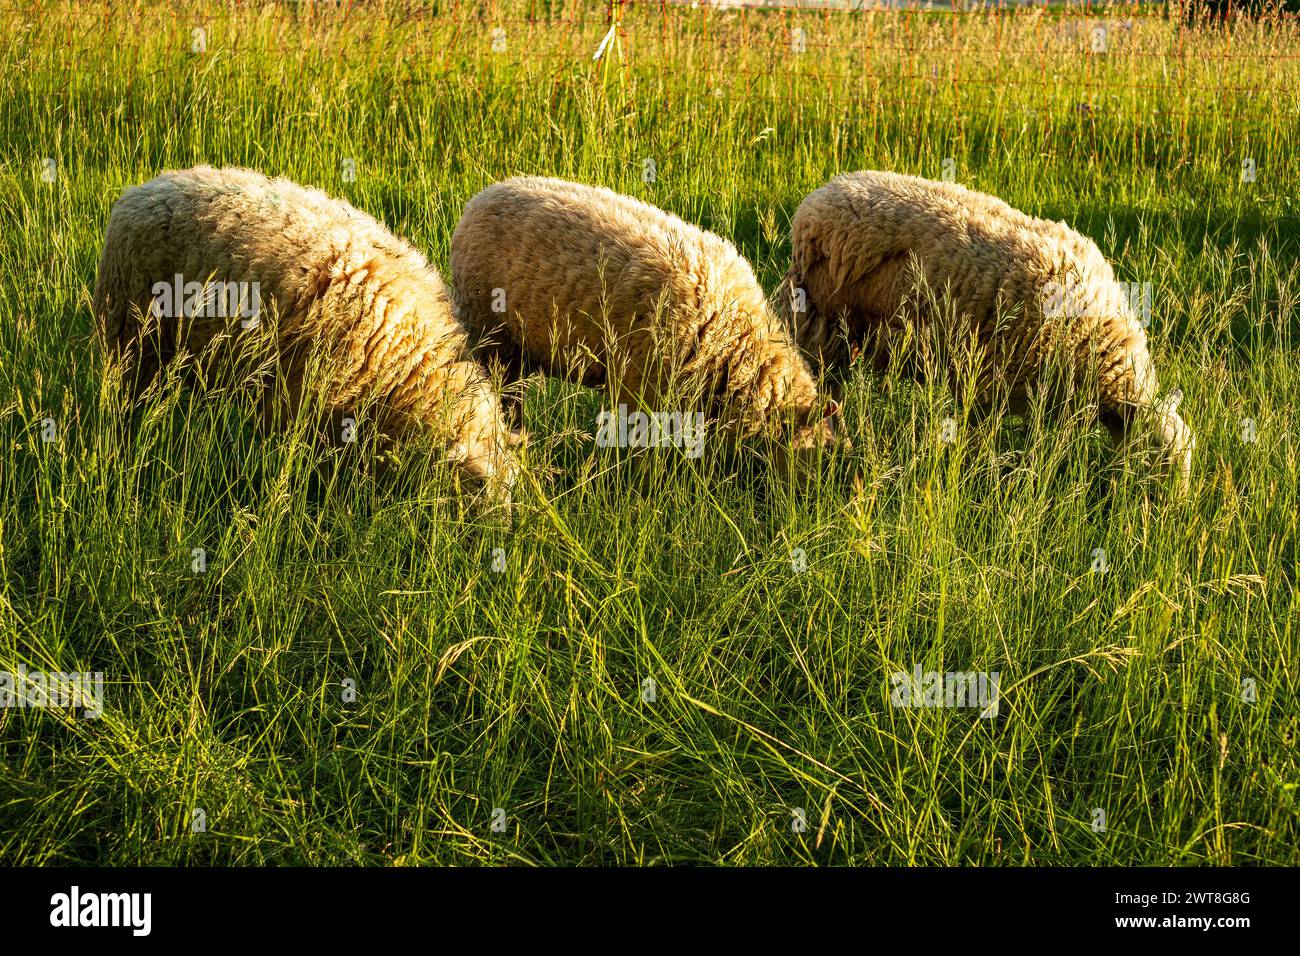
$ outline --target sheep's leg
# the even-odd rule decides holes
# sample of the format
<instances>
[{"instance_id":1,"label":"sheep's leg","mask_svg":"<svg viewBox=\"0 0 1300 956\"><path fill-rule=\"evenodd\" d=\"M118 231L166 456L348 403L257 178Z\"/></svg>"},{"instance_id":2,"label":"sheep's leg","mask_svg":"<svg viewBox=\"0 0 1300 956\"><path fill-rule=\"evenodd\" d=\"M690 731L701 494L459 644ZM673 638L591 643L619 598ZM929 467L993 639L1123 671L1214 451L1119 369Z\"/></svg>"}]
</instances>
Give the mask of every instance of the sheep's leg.
<instances>
[{"instance_id":1,"label":"sheep's leg","mask_svg":"<svg viewBox=\"0 0 1300 956\"><path fill-rule=\"evenodd\" d=\"M157 377L159 370L159 364L156 358L147 355L139 340L114 342L110 347L112 356L118 361L122 380L122 392L124 400L130 404L138 403L147 388Z\"/></svg>"},{"instance_id":2,"label":"sheep's leg","mask_svg":"<svg viewBox=\"0 0 1300 956\"><path fill-rule=\"evenodd\" d=\"M1104 408L1098 416L1109 432L1117 454L1123 454L1136 435L1143 453L1154 451L1165 463L1176 471L1181 489L1186 489L1190 476L1192 457L1195 446L1195 437L1176 410L1182 394L1177 392L1152 406L1123 405L1120 411Z\"/></svg>"},{"instance_id":3,"label":"sheep's leg","mask_svg":"<svg viewBox=\"0 0 1300 956\"><path fill-rule=\"evenodd\" d=\"M482 333L473 344L472 352L483 366L501 397L503 408L514 425L522 426L524 394L526 390L526 378L533 369L527 357L503 323Z\"/></svg>"},{"instance_id":4,"label":"sheep's leg","mask_svg":"<svg viewBox=\"0 0 1300 956\"><path fill-rule=\"evenodd\" d=\"M150 303L151 297L146 295L138 298L104 296L96 306L106 346L120 362L125 396L133 402L138 401L176 351L174 332L156 317L146 314L147 305L142 307L139 302Z\"/></svg>"},{"instance_id":5,"label":"sheep's leg","mask_svg":"<svg viewBox=\"0 0 1300 956\"><path fill-rule=\"evenodd\" d=\"M1129 423L1120 415L1110 411L1102 411L1097 418L1106 429L1110 437L1113 446L1117 453L1123 450L1128 435Z\"/></svg>"},{"instance_id":6,"label":"sheep's leg","mask_svg":"<svg viewBox=\"0 0 1300 956\"><path fill-rule=\"evenodd\" d=\"M308 364L306 350L302 348L290 348L281 354L279 365L274 375L260 389L259 413L257 419L259 431L264 435L269 434L278 427L287 429L296 416L303 400L304 382ZM321 425L323 432L334 435L333 439L336 443L342 428L341 417L335 422L330 415Z\"/></svg>"}]
</instances>

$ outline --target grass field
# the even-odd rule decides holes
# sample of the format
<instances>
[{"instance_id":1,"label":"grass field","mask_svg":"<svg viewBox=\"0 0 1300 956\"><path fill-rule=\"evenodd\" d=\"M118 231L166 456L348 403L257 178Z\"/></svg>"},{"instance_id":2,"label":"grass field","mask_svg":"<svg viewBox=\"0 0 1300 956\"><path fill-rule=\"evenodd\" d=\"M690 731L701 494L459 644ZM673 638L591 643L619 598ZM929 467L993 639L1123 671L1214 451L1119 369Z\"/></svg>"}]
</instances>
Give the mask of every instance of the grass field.
<instances>
[{"instance_id":1,"label":"grass field","mask_svg":"<svg viewBox=\"0 0 1300 956\"><path fill-rule=\"evenodd\" d=\"M95 720L69 709L0 709L0 862L114 864L1300 864L1297 550L1300 246L1300 32L1294 21L1188 29L1155 8L976 13L780 14L634 5L625 18L624 60L591 58L608 26L598 4L139 6L0 2L0 671L103 672L105 712ZM420 246L441 270L462 204L484 185L517 172L556 175L627 191L734 239L771 291L786 268L788 219L803 196L839 171L876 167L940 178L948 159L957 180L1092 235L1125 281L1151 284L1151 342L1163 388L1181 387L1198 446L1191 492L1181 501L1078 418L972 418L944 384L854 373L844 414L853 445L804 481L786 482L755 456L708 441L702 458L594 447L603 394L552 381L532 387L525 412L531 440L514 523L465 509L438 455L417 445L381 471L365 441L345 455L316 448L302 431L259 435L248 394L234 387L195 392L170 381L145 409L130 411L92 333L89 297L110 205L125 186L198 162L255 166L344 196ZM999 710L891 706L891 674L915 670L1000 674Z\"/></svg>"}]
</instances>

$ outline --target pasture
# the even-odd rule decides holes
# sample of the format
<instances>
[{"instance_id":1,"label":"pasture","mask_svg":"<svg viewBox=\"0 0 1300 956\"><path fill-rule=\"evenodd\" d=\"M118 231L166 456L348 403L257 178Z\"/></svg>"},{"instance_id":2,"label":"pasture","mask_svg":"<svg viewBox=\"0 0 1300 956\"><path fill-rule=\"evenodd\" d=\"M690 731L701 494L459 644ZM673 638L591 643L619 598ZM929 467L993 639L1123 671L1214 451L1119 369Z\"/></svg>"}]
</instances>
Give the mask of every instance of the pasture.
<instances>
[{"instance_id":1,"label":"pasture","mask_svg":"<svg viewBox=\"0 0 1300 956\"><path fill-rule=\"evenodd\" d=\"M592 57L610 28L603 5L560 0L407 4L2 3L0 33L0 671L103 672L103 710L0 708L0 860L12 864L776 864L1103 865L1300 864L1300 641L1297 408L1300 403L1300 27L1294 18L1187 25L1158 5L805 13L635 2L599 60ZM142 409L130 408L94 334L89 302L109 209L124 187L198 162L250 166L343 196L416 244L445 275L450 237L466 199L511 174L553 175L628 192L732 239L771 293L789 263L788 220L803 196L838 172L876 168L956 180L1089 234L1144 303L1162 388L1179 388L1199 446L1185 499L1115 454L1087 417L973 416L946 382L853 371L843 413L852 444L802 480L784 480L756 450L705 440L700 454L596 445L604 394L553 380L532 385L523 411L530 436L513 522L465 508L447 466L419 444L379 458L367 436L343 450L316 447L302 429L260 434L249 393L233 381L194 391L170 377ZM997 674L998 707L895 706L895 674Z\"/></svg>"}]
</instances>

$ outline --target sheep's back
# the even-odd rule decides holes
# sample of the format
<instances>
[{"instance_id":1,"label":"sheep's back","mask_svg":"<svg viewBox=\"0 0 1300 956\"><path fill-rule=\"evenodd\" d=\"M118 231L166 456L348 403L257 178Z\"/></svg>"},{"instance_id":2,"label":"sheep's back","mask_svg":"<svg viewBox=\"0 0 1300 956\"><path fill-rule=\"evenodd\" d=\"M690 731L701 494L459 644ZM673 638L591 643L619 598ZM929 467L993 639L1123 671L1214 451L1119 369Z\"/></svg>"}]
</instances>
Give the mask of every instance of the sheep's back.
<instances>
[{"instance_id":1,"label":"sheep's back","mask_svg":"<svg viewBox=\"0 0 1300 956\"><path fill-rule=\"evenodd\" d=\"M872 172L841 175L805 198L792 220L792 255L807 293L820 310L830 312L864 306L872 313L885 315L911 296L917 277L909 265L914 257L931 292L950 290L956 302L977 320L985 319L997 300L1024 301L1059 268L1058 242L1044 222L1024 215L1001 201L957 186L889 173Z\"/></svg>"},{"instance_id":2,"label":"sheep's back","mask_svg":"<svg viewBox=\"0 0 1300 956\"><path fill-rule=\"evenodd\" d=\"M521 178L494 184L471 199L453 236L451 263L455 293L464 321L481 331L503 318L493 311L494 298L504 294L505 317L523 346L543 354L554 345L552 329L558 319L560 336L572 341L600 339L606 323L619 335L635 331L661 308L666 315L697 306L716 284L720 265L738 256L727 243L655 207L602 188L538 178Z\"/></svg>"},{"instance_id":3,"label":"sheep's back","mask_svg":"<svg viewBox=\"0 0 1300 956\"><path fill-rule=\"evenodd\" d=\"M243 284L245 295L256 287L260 320L273 323L284 362L303 363L306 352L293 346L302 340L328 348L336 398L347 401L365 392L386 393L427 374L432 360L438 365L457 357L465 345L441 280L421 254L365 213L322 192L248 170L200 168L164 174L126 191L112 209L96 293L96 308L110 340L129 347L141 331L138 318L148 310L156 283L217 281ZM222 333L238 334L238 316L202 315L160 318L164 350L182 347L198 356Z\"/></svg>"},{"instance_id":4,"label":"sheep's back","mask_svg":"<svg viewBox=\"0 0 1300 956\"><path fill-rule=\"evenodd\" d=\"M198 169L169 173L127 190L115 205L111 214L105 253L129 264L128 288L117 290L139 306L147 304L155 282L171 283L178 274L185 283L213 280L257 284L263 306L272 301L281 314L293 314L323 292L332 268L351 249L371 243L381 252L382 242L375 242L378 223L346 204L284 180L271 180L246 170ZM190 322L199 336L204 322ZM392 249L401 256L409 250Z\"/></svg>"}]
</instances>

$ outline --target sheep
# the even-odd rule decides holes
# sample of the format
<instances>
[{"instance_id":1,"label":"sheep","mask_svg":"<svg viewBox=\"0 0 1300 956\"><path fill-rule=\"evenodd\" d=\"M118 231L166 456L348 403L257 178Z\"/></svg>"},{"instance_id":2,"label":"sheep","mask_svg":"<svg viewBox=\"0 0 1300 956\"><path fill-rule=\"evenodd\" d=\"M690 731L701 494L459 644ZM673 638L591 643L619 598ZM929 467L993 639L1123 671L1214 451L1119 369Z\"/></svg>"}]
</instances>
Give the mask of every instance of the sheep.
<instances>
[{"instance_id":1,"label":"sheep","mask_svg":"<svg viewBox=\"0 0 1300 956\"><path fill-rule=\"evenodd\" d=\"M126 190L112 207L92 303L105 342L121 359L129 388L137 398L165 364L183 350L195 358L195 370L234 364L250 353L248 333L258 328L279 342L270 364L283 385L290 414L301 404L304 373L312 356L324 361L326 405L332 416L364 400L375 400L376 424L385 441L400 440L421 429L432 430L457 472L485 490L488 500L507 505L519 466L510 447L520 439L507 430L499 399L469 351L467 335L454 318L443 281L422 255L370 216L322 192L246 169L201 167L169 172ZM273 420L270 397L263 404L263 423Z\"/></svg>"},{"instance_id":2,"label":"sheep","mask_svg":"<svg viewBox=\"0 0 1300 956\"><path fill-rule=\"evenodd\" d=\"M481 356L501 367L514 392L525 374L535 369L593 387L608 386L621 402L650 409L683 393L707 406L737 440L761 434L780 439L778 465L789 467L785 449L805 455L837 440L830 418L839 408L821 403L810 370L770 306L747 261L727 241L644 202L601 188L547 178L520 177L490 185L468 201L451 241L452 298L459 317L478 340Z\"/></svg>"},{"instance_id":3,"label":"sheep","mask_svg":"<svg viewBox=\"0 0 1300 956\"><path fill-rule=\"evenodd\" d=\"M879 371L909 340L924 360L928 344L938 338L951 355L938 363L954 378L962 344L974 345L976 406L985 407L997 393L1005 395L1012 410L1023 410L1031 391L1049 383L1049 372L1063 372L1068 383L1096 383L1099 417L1118 445L1141 433L1177 471L1184 488L1190 473L1195 438L1177 411L1181 390L1157 402L1157 381L1145 334L1126 293L1094 242L1064 225L1024 215L997 198L953 184L885 172L867 171L838 176L803 199L791 221L791 265L775 298L777 308L816 369L845 367L864 349ZM939 308L925 289L946 297L946 310Z\"/></svg>"}]
</instances>

